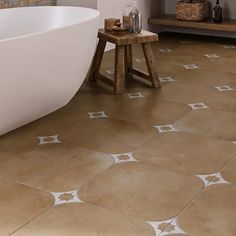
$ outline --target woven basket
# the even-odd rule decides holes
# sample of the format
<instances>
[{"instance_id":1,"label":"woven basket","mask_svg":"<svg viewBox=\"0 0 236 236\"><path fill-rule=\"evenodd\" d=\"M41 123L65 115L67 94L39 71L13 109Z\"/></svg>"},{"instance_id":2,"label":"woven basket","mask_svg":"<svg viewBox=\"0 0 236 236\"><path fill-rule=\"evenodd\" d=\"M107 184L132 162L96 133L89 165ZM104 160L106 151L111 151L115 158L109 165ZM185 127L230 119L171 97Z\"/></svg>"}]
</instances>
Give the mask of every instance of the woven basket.
<instances>
[{"instance_id":1,"label":"woven basket","mask_svg":"<svg viewBox=\"0 0 236 236\"><path fill-rule=\"evenodd\" d=\"M182 0L177 2L176 11L176 16L177 20L188 21L201 21L206 20L209 16L209 9L208 4L206 1L198 0L188 1L190 0Z\"/></svg>"}]
</instances>

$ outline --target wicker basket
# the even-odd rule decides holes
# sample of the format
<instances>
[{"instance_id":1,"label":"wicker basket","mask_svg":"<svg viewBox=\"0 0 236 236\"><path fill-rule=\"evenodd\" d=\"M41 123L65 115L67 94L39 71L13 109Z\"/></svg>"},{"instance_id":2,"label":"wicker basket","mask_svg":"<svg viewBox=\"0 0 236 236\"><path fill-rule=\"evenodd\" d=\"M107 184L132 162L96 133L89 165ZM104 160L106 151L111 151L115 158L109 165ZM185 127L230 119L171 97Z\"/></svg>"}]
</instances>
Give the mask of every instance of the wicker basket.
<instances>
[{"instance_id":1,"label":"wicker basket","mask_svg":"<svg viewBox=\"0 0 236 236\"><path fill-rule=\"evenodd\" d=\"M209 9L208 4L206 1L200 0L191 0L193 1L187 0L182 0L177 2L176 11L176 16L177 20L190 21L199 21L206 20L209 16Z\"/></svg>"}]
</instances>

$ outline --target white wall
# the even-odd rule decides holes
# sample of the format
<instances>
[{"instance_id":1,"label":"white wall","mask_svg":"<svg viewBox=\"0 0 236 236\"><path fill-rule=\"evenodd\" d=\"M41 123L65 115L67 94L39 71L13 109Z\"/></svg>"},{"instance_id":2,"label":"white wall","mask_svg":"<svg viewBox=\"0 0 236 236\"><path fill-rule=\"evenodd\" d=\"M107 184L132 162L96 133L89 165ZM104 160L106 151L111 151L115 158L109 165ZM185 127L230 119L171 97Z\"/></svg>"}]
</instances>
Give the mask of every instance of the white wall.
<instances>
[{"instance_id":1,"label":"white wall","mask_svg":"<svg viewBox=\"0 0 236 236\"><path fill-rule=\"evenodd\" d=\"M124 11L127 0L58 0L58 5L66 5L90 7L99 10L101 15L100 20L100 27L103 27L105 17L106 18L113 17L122 18L123 11ZM160 11L160 5L157 0L137 0L139 10L143 16L143 23L144 29L148 29L147 19L152 15L157 15Z\"/></svg>"},{"instance_id":2,"label":"white wall","mask_svg":"<svg viewBox=\"0 0 236 236\"><path fill-rule=\"evenodd\" d=\"M90 7L96 9L98 9L101 15L100 16L100 27L103 28L104 26L104 19L107 18L114 17L122 19L123 13L125 6L128 1L129 0L58 0L58 5L73 6L77 6ZM151 15L155 16L159 14L161 11L161 4L157 1L159 0L137 0L138 8L140 11L143 17L143 28L145 29L149 29L149 27L147 23L148 19ZM114 48L113 47L113 45L109 44L108 43L107 50Z\"/></svg>"},{"instance_id":3,"label":"white wall","mask_svg":"<svg viewBox=\"0 0 236 236\"><path fill-rule=\"evenodd\" d=\"M70 6L76 6L87 7L97 9L97 0L57 0L57 4L59 5Z\"/></svg>"},{"instance_id":4,"label":"white wall","mask_svg":"<svg viewBox=\"0 0 236 236\"><path fill-rule=\"evenodd\" d=\"M221 4L224 10L224 17L227 18L231 18L236 19L236 0L221 0ZM175 13L176 5L177 0L166 0L165 3L165 12L168 14L173 14ZM209 2L214 6L216 1L214 0L208 0L208 2Z\"/></svg>"},{"instance_id":5,"label":"white wall","mask_svg":"<svg viewBox=\"0 0 236 236\"><path fill-rule=\"evenodd\" d=\"M103 25L104 18L113 17L122 18L123 11L124 11L127 0L98 0L98 10L101 11L101 25ZM143 25L144 29L148 29L147 19L149 18L154 11L157 11L158 13L158 5L156 0L137 0L138 5L138 9L139 9L143 17Z\"/></svg>"},{"instance_id":6,"label":"white wall","mask_svg":"<svg viewBox=\"0 0 236 236\"><path fill-rule=\"evenodd\" d=\"M58 5L69 5L90 7L99 10L101 14L100 23L100 27L103 27L103 23L105 18L112 17L116 17L121 18L127 0L58 0ZM138 5L139 9L143 16L143 21L144 29L148 29L147 20L149 16L157 16L164 13L174 14L175 12L176 4L177 0L137 0ZM236 0L220 0L222 5L224 9L224 17L236 19ZM200 34L213 35L236 37L235 34L215 32L211 31L203 31L197 30L193 31L189 30L185 30L176 28L172 28L171 30L179 32L192 32ZM151 26L151 30L158 32L164 30L155 26ZM215 0L207 0L210 2L215 4Z\"/></svg>"}]
</instances>

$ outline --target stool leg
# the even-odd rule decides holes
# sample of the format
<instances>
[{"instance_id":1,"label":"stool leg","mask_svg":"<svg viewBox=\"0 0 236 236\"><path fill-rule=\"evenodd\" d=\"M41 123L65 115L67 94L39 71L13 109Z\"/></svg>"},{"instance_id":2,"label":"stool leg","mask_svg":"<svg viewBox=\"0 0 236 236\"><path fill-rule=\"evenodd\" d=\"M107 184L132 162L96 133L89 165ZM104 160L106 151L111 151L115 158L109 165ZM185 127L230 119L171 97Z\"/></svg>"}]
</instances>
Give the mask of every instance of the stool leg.
<instances>
[{"instance_id":1,"label":"stool leg","mask_svg":"<svg viewBox=\"0 0 236 236\"><path fill-rule=\"evenodd\" d=\"M142 43L142 46L146 62L150 77L151 82L153 87L156 88L157 88L161 87L160 82L158 77L158 73L156 67L156 63L150 43Z\"/></svg>"},{"instance_id":2,"label":"stool leg","mask_svg":"<svg viewBox=\"0 0 236 236\"><path fill-rule=\"evenodd\" d=\"M114 85L114 94L121 94L124 92L125 80L125 46L121 45L117 45L116 47L115 58L115 68Z\"/></svg>"},{"instance_id":3,"label":"stool leg","mask_svg":"<svg viewBox=\"0 0 236 236\"><path fill-rule=\"evenodd\" d=\"M106 41L101 39L100 39L98 43L97 47L93 60L90 71L88 79L90 81L96 81L96 76L99 72L101 65L105 49L106 45Z\"/></svg>"},{"instance_id":4,"label":"stool leg","mask_svg":"<svg viewBox=\"0 0 236 236\"><path fill-rule=\"evenodd\" d=\"M132 45L126 45L126 49L125 47L126 53L125 57L126 63L126 68L127 74L129 73L129 69L133 68L133 64L132 51Z\"/></svg>"}]
</instances>

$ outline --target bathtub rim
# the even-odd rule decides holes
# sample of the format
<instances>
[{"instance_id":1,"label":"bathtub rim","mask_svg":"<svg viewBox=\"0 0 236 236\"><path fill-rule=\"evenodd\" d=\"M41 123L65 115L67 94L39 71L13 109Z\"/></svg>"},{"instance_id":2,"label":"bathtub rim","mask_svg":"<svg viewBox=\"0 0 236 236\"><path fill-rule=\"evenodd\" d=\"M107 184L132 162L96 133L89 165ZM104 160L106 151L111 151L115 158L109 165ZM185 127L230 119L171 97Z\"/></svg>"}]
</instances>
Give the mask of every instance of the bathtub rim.
<instances>
[{"instance_id":1,"label":"bathtub rim","mask_svg":"<svg viewBox=\"0 0 236 236\"><path fill-rule=\"evenodd\" d=\"M73 6L31 6L29 7L24 7L12 8L0 9L3 11L19 11L23 9L33 9L38 8L43 9L48 8L46 9L55 8L68 8L66 9L74 8L87 10L91 11L95 13L95 16L86 20L78 21L80 22L73 23L58 27L52 28L54 29L44 30L38 31L34 33L30 33L17 36L13 37L6 38L4 39L0 39L0 43L3 42L14 41L12 40L22 39L35 36L40 35L51 32L54 32L59 30L68 28L73 27L80 24L94 20L99 18L100 17L100 13L98 10L90 8L85 7Z\"/></svg>"}]
</instances>

